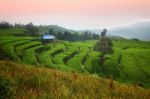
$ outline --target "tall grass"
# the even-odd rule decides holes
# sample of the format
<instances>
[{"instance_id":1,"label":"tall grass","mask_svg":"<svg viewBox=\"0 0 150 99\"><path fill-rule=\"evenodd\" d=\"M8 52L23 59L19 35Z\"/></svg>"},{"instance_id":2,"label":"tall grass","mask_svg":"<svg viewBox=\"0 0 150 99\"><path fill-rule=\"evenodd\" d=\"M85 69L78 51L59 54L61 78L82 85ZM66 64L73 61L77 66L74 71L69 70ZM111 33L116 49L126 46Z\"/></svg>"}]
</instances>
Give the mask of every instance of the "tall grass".
<instances>
[{"instance_id":1,"label":"tall grass","mask_svg":"<svg viewBox=\"0 0 150 99\"><path fill-rule=\"evenodd\" d=\"M150 95L150 90L148 89L143 89L143 88L131 85L120 84L116 82L111 79L105 79L98 77L85 74L79 74L75 72L72 72L68 73L56 70L46 68L42 67L38 67L29 65L23 65L17 64L13 62L7 61L0 61L0 76L4 78L7 78L11 83L10 89L13 88L13 93L12 97L17 98L25 99L34 98L43 98L45 99L49 98L56 99L82 99L99 99L103 98L110 99L149 99Z\"/></svg>"}]
</instances>

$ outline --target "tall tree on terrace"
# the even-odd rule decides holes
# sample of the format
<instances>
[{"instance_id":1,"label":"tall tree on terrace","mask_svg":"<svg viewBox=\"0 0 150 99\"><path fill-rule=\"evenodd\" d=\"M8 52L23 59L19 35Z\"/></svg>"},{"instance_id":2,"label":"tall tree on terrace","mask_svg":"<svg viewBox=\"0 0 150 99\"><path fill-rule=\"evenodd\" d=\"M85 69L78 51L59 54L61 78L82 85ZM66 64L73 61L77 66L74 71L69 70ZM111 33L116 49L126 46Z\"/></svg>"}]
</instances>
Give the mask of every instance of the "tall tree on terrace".
<instances>
[{"instance_id":1,"label":"tall tree on terrace","mask_svg":"<svg viewBox=\"0 0 150 99\"><path fill-rule=\"evenodd\" d=\"M114 52L112 46L113 48L113 45L112 40L108 37L106 36L107 32L107 31L105 28L101 33L100 40L95 44L94 49L94 50L99 51L100 51L100 58L99 62L101 66L101 70L103 66L105 61L105 55L108 54L112 54Z\"/></svg>"}]
</instances>

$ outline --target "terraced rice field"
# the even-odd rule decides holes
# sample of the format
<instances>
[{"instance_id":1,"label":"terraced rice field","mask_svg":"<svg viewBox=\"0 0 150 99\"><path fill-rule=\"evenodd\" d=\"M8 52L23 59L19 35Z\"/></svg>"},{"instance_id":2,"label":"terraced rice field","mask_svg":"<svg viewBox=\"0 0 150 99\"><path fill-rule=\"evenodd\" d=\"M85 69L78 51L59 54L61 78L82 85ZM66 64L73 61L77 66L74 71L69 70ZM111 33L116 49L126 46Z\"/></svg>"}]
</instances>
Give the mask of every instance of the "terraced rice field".
<instances>
[{"instance_id":1,"label":"terraced rice field","mask_svg":"<svg viewBox=\"0 0 150 99\"><path fill-rule=\"evenodd\" d=\"M124 40L113 41L114 43L114 54L110 55L107 55L106 58L105 65L103 66L103 70L100 70L99 59L100 53L93 50L92 48L96 41L73 42L63 41L58 41L54 44L56 45L51 44L43 45L40 40L41 39L29 37L10 37L6 38L1 38L0 43L3 47L6 52L9 53L12 58L12 60L16 61L20 63L29 64L34 64L38 66L39 64L51 68L58 69L66 71L74 71L88 73L101 75L105 77L115 76L114 77L114 79L125 82L134 83L132 82L137 82L146 87L150 87L150 83L149 85L150 79L150 61L149 63L150 55L150 42L134 41L129 40L123 41ZM121 53L122 57L122 58L120 63L118 65L118 57Z\"/></svg>"}]
</instances>

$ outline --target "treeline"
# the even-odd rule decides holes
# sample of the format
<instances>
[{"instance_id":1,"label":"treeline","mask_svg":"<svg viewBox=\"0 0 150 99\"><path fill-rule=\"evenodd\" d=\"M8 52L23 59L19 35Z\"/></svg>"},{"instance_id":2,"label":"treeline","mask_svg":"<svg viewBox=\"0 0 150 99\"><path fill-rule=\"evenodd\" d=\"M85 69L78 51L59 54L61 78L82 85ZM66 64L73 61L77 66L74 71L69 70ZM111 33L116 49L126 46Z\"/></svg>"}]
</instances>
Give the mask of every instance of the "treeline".
<instances>
[{"instance_id":1,"label":"treeline","mask_svg":"<svg viewBox=\"0 0 150 99\"><path fill-rule=\"evenodd\" d=\"M8 22L4 21L3 21L1 22L0 23L0 29L4 29L11 28L14 26Z\"/></svg>"},{"instance_id":2,"label":"treeline","mask_svg":"<svg viewBox=\"0 0 150 99\"><path fill-rule=\"evenodd\" d=\"M90 31L77 31L66 29L56 25L43 25L37 26L33 25L33 23L31 22L25 25L26 24L17 24L19 23L12 24L8 23L10 22L3 21L1 22L0 23L0 29L18 28L24 28L25 30L23 36L34 36L39 37L45 34L55 35L53 36L57 37L55 38L61 40L76 41L94 40L95 40L99 39L99 35L95 34L94 34Z\"/></svg>"},{"instance_id":3,"label":"treeline","mask_svg":"<svg viewBox=\"0 0 150 99\"><path fill-rule=\"evenodd\" d=\"M59 32L57 33L53 32L49 32L50 35L54 35L57 39L63 40L74 41L81 41L90 40L94 40L99 39L99 35L95 34L91 34L93 33L87 31L82 33L76 32L65 31L63 32Z\"/></svg>"},{"instance_id":4,"label":"treeline","mask_svg":"<svg viewBox=\"0 0 150 99\"><path fill-rule=\"evenodd\" d=\"M57 39L63 40L74 41L78 41L91 40L95 40L99 39L99 35L95 34L90 31L84 31L80 32L82 31L77 31L66 29L56 25L49 25L47 26L40 26L38 27L40 31L41 35L46 34L54 35Z\"/></svg>"},{"instance_id":5,"label":"treeline","mask_svg":"<svg viewBox=\"0 0 150 99\"><path fill-rule=\"evenodd\" d=\"M24 28L25 29L24 34L21 35L26 36L35 36L33 37L38 36L40 36L38 28L35 26L34 26L32 22L29 22L29 23L25 25L26 24L17 24L19 23L12 24L8 23L10 22L3 21L1 22L0 23L0 29L4 29L17 28Z\"/></svg>"},{"instance_id":6,"label":"treeline","mask_svg":"<svg viewBox=\"0 0 150 99\"><path fill-rule=\"evenodd\" d=\"M10 24L10 23L6 21L2 21L1 23L0 21L0 29L4 29L15 28L15 27L18 28L22 28L26 26L27 25L15 23L16 24Z\"/></svg>"}]
</instances>

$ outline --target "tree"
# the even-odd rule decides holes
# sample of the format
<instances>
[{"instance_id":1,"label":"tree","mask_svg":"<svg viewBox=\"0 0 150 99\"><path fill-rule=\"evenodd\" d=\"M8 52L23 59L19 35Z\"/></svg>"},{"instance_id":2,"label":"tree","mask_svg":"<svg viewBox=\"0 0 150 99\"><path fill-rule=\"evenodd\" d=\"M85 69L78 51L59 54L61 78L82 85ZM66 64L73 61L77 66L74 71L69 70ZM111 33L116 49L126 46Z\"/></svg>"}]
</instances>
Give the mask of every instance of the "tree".
<instances>
[{"instance_id":1,"label":"tree","mask_svg":"<svg viewBox=\"0 0 150 99\"><path fill-rule=\"evenodd\" d=\"M19 23L15 23L14 27L19 28L23 28L24 26L23 25Z\"/></svg>"},{"instance_id":2,"label":"tree","mask_svg":"<svg viewBox=\"0 0 150 99\"><path fill-rule=\"evenodd\" d=\"M50 28L49 31L50 36L51 35L55 35L56 37L56 35L53 28Z\"/></svg>"},{"instance_id":3,"label":"tree","mask_svg":"<svg viewBox=\"0 0 150 99\"><path fill-rule=\"evenodd\" d=\"M10 24L8 22L4 21L3 20L0 24L0 29L3 29L10 28Z\"/></svg>"},{"instance_id":4,"label":"tree","mask_svg":"<svg viewBox=\"0 0 150 99\"><path fill-rule=\"evenodd\" d=\"M92 39L97 40L99 39L99 35L97 34L93 34Z\"/></svg>"},{"instance_id":5,"label":"tree","mask_svg":"<svg viewBox=\"0 0 150 99\"><path fill-rule=\"evenodd\" d=\"M107 30L105 29L101 32L101 36L102 38L106 36Z\"/></svg>"},{"instance_id":6,"label":"tree","mask_svg":"<svg viewBox=\"0 0 150 99\"><path fill-rule=\"evenodd\" d=\"M113 47L112 49L113 45L113 44L110 38L108 37L106 37L107 30L105 29L101 32L101 36L99 41L95 44L94 48L94 50L99 51L100 51L101 55L100 56L100 64L102 67L105 61L105 55L108 54L112 54L113 52Z\"/></svg>"},{"instance_id":7,"label":"tree","mask_svg":"<svg viewBox=\"0 0 150 99\"><path fill-rule=\"evenodd\" d=\"M72 34L68 31L64 31L64 41L65 39L71 41L72 39Z\"/></svg>"},{"instance_id":8,"label":"tree","mask_svg":"<svg viewBox=\"0 0 150 99\"><path fill-rule=\"evenodd\" d=\"M30 23L29 23L24 27L28 30L25 32L32 36L38 36L39 35L39 31L38 28L35 27L31 21Z\"/></svg>"}]
</instances>

